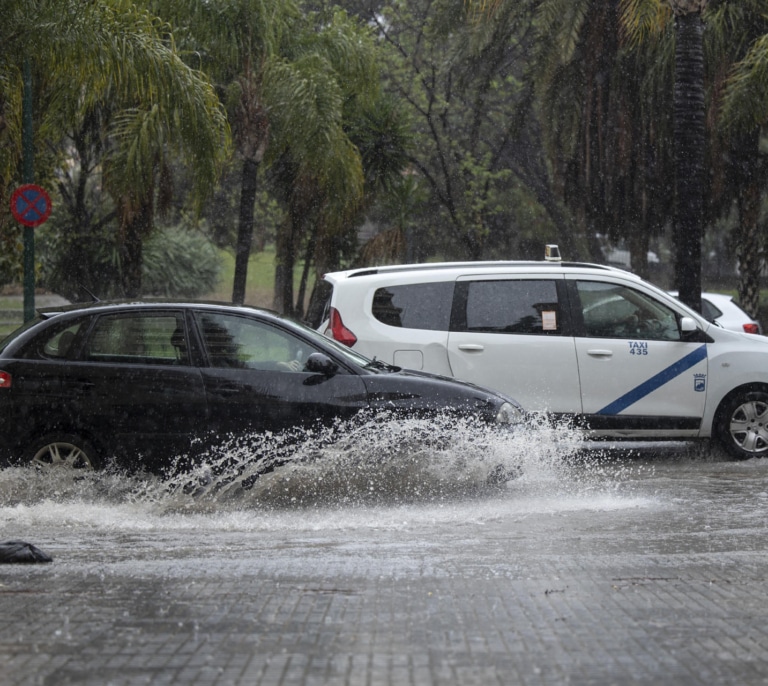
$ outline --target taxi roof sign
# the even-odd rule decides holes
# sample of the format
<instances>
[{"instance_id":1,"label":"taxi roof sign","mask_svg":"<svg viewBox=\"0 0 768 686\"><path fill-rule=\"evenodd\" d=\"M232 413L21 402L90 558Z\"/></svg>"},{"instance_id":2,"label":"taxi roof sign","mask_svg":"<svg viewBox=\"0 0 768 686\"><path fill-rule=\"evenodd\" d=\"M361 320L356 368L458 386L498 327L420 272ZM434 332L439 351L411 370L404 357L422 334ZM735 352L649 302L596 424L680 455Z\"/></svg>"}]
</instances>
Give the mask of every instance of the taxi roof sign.
<instances>
[{"instance_id":1,"label":"taxi roof sign","mask_svg":"<svg viewBox=\"0 0 768 686\"><path fill-rule=\"evenodd\" d=\"M547 244L545 247L545 261L557 262L561 261L561 257L558 245L554 244Z\"/></svg>"}]
</instances>

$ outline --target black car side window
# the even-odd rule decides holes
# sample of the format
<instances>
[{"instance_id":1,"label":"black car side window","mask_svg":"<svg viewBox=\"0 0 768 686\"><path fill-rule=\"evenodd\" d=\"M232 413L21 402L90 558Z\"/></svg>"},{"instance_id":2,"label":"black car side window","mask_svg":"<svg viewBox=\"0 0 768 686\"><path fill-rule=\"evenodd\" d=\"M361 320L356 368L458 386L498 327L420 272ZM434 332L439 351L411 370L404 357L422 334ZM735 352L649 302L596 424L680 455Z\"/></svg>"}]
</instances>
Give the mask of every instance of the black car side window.
<instances>
[{"instance_id":1,"label":"black car side window","mask_svg":"<svg viewBox=\"0 0 768 686\"><path fill-rule=\"evenodd\" d=\"M105 315L99 318L91 332L85 353L85 360L96 362L105 362L122 364L185 365L189 364L188 348L182 314L153 312L127 315Z\"/></svg>"},{"instance_id":2,"label":"black car side window","mask_svg":"<svg viewBox=\"0 0 768 686\"><path fill-rule=\"evenodd\" d=\"M46 341L43 348L43 352L46 357L57 359L70 359L74 351L73 345L81 325L82 324L78 323L65 329Z\"/></svg>"},{"instance_id":3,"label":"black car side window","mask_svg":"<svg viewBox=\"0 0 768 686\"><path fill-rule=\"evenodd\" d=\"M283 330L261 321L241 316L206 312L198 314L198 320L211 366L222 368L242 368L275 371L298 372L303 371L304 364L311 353L316 352L314 348L299 338Z\"/></svg>"}]
</instances>

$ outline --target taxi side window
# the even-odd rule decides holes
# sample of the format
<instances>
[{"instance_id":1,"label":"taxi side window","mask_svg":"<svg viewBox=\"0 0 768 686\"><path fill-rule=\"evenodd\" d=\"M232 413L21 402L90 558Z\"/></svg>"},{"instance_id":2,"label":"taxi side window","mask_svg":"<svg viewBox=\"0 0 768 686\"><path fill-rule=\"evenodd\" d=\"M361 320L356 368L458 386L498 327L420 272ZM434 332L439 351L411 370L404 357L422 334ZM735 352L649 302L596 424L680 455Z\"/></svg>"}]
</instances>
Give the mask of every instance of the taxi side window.
<instances>
[{"instance_id":1,"label":"taxi side window","mask_svg":"<svg viewBox=\"0 0 768 686\"><path fill-rule=\"evenodd\" d=\"M580 301L584 332L587 337L673 341L680 340L681 336L676 315L670 308L639 291L619 285L605 282L577 281L576 287Z\"/></svg>"},{"instance_id":2,"label":"taxi side window","mask_svg":"<svg viewBox=\"0 0 768 686\"><path fill-rule=\"evenodd\" d=\"M491 333L541 335L562 335L564 327L563 314L555 280L519 279L462 281L457 286L457 293L452 330Z\"/></svg>"},{"instance_id":3,"label":"taxi side window","mask_svg":"<svg viewBox=\"0 0 768 686\"><path fill-rule=\"evenodd\" d=\"M379 321L391 327L441 331L448 331L454 285L451 281L382 287L375 291L372 304L372 314Z\"/></svg>"}]
</instances>

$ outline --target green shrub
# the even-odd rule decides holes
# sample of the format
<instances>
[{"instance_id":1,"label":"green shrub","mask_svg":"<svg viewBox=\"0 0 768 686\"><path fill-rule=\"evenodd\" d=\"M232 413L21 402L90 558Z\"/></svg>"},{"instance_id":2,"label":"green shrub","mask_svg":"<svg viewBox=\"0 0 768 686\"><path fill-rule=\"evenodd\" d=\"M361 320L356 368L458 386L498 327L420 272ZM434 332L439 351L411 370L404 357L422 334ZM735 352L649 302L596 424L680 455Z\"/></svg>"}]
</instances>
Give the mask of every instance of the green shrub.
<instances>
[{"instance_id":1,"label":"green shrub","mask_svg":"<svg viewBox=\"0 0 768 686\"><path fill-rule=\"evenodd\" d=\"M37 246L37 255L40 266L40 285L73 301L83 301L89 292L101 299L122 297L119 251L115 234L106 230L102 232L76 236L57 232L41 233ZM215 290L222 266L219 252L207 237L197 230L176 226L159 228L143 243L142 294L180 298L195 298Z\"/></svg>"},{"instance_id":2,"label":"green shrub","mask_svg":"<svg viewBox=\"0 0 768 686\"><path fill-rule=\"evenodd\" d=\"M196 298L213 291L216 287L222 267L222 263L219 252L212 242L200 232L187 230L177 226L158 231L144 244L143 261L142 289L145 294L182 298Z\"/></svg>"}]
</instances>

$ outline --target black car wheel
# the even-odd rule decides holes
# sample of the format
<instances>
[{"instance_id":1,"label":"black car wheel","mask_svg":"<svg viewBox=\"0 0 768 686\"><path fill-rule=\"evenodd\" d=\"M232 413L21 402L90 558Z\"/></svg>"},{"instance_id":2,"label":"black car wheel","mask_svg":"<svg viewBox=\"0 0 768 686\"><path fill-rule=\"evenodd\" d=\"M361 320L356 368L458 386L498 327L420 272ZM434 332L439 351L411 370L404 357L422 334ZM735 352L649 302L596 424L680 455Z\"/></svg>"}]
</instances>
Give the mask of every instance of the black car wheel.
<instances>
[{"instance_id":1,"label":"black car wheel","mask_svg":"<svg viewBox=\"0 0 768 686\"><path fill-rule=\"evenodd\" d=\"M738 459L748 459L754 457L761 457L768 454L768 393L761 391L747 391L738 393L726 401L720 410L717 425L717 436L729 454Z\"/></svg>"},{"instance_id":2,"label":"black car wheel","mask_svg":"<svg viewBox=\"0 0 768 686\"><path fill-rule=\"evenodd\" d=\"M42 438L34 443L28 451L28 460L31 465L41 468L61 467L80 470L91 471L99 468L98 458L94 449L90 443L76 436L67 434L52 434Z\"/></svg>"}]
</instances>

